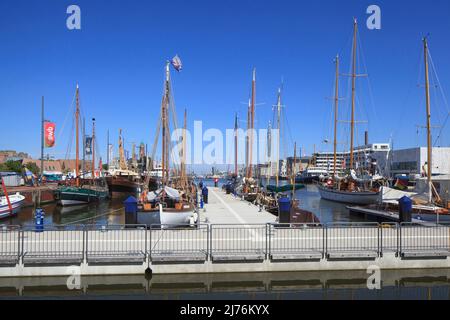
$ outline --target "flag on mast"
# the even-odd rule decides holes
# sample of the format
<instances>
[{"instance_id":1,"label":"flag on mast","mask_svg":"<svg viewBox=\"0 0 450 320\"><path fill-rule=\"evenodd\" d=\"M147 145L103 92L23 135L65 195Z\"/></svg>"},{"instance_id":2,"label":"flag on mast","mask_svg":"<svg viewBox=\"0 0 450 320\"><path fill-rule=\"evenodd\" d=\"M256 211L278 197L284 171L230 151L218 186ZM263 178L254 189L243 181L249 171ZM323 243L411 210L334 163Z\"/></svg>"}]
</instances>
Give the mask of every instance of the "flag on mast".
<instances>
[{"instance_id":1,"label":"flag on mast","mask_svg":"<svg viewBox=\"0 0 450 320\"><path fill-rule=\"evenodd\" d=\"M183 66L181 60L177 54L172 60L171 63L173 67L174 67L176 71L180 72L182 70Z\"/></svg>"}]
</instances>

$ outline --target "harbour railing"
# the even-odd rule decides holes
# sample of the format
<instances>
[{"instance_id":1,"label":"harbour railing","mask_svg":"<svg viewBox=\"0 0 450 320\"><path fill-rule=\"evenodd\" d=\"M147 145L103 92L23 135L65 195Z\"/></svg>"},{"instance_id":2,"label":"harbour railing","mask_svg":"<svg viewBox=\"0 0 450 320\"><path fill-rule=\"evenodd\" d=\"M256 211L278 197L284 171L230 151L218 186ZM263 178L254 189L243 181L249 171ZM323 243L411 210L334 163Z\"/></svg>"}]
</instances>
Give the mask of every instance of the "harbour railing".
<instances>
[{"instance_id":1,"label":"harbour railing","mask_svg":"<svg viewBox=\"0 0 450 320\"><path fill-rule=\"evenodd\" d=\"M390 253L401 259L442 259L450 256L450 225L441 224L387 223L276 224L241 225L231 224L198 224L194 226L154 225L149 227L145 225L83 225L66 227L60 226L46 226L40 229L34 227L0 226L0 267L10 267L21 263L25 266L42 265L80 265L84 263L91 265L123 265L151 263L203 263L208 260L214 263L244 263L268 261L274 262L326 260L373 260Z\"/></svg>"}]
</instances>

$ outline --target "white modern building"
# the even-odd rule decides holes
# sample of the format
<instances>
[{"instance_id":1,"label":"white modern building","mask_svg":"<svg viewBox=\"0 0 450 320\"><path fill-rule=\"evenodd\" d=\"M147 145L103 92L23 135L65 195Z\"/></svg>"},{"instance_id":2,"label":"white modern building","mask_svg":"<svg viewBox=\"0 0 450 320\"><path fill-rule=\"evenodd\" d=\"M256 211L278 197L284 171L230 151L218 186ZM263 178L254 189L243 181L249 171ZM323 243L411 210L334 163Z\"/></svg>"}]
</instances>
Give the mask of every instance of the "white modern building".
<instances>
[{"instance_id":1,"label":"white modern building","mask_svg":"<svg viewBox=\"0 0 450 320\"><path fill-rule=\"evenodd\" d=\"M353 154L353 167L359 170L368 171L372 173L377 172L384 174L388 168L388 159L390 152L390 145L387 143L377 143L361 146L355 148ZM334 152L321 152L313 155L312 165L315 167L328 170L331 173L334 169L333 165L334 163ZM349 169L350 165L350 151L346 151L344 152L337 152L336 167L336 172L341 172L344 170Z\"/></svg>"},{"instance_id":2,"label":"white modern building","mask_svg":"<svg viewBox=\"0 0 450 320\"><path fill-rule=\"evenodd\" d=\"M409 149L396 150L392 152L389 158L390 166L389 174L392 176L405 174L406 175L421 175L425 173L424 168L427 168L427 147L417 147ZM436 147L432 149L432 175L446 175L450 174L450 148L446 147L440 148Z\"/></svg>"}]
</instances>

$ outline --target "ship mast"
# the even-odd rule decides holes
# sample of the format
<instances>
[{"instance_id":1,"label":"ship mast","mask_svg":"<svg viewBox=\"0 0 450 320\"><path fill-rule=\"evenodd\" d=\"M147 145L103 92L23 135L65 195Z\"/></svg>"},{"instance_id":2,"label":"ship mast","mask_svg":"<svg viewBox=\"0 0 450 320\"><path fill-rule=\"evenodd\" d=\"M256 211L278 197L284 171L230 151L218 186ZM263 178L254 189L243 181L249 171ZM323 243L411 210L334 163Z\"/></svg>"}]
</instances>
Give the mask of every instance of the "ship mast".
<instances>
[{"instance_id":1,"label":"ship mast","mask_svg":"<svg viewBox=\"0 0 450 320\"><path fill-rule=\"evenodd\" d=\"M95 177L95 118L93 118L92 121L93 121L92 134L92 181L94 181Z\"/></svg>"},{"instance_id":2,"label":"ship mast","mask_svg":"<svg viewBox=\"0 0 450 320\"><path fill-rule=\"evenodd\" d=\"M280 153L280 143L281 129L280 124L281 104L281 87L278 91L277 110L277 121L278 137L277 152L276 181L276 185L278 188L279 184L279 173Z\"/></svg>"},{"instance_id":3,"label":"ship mast","mask_svg":"<svg viewBox=\"0 0 450 320\"><path fill-rule=\"evenodd\" d=\"M427 182L429 190L428 198L430 204L432 200L432 152L431 129L431 110L430 101L429 78L429 74L428 51L428 45L427 38L423 39L424 48L425 70L425 84L426 102L427 140Z\"/></svg>"},{"instance_id":4,"label":"ship mast","mask_svg":"<svg viewBox=\"0 0 450 320\"><path fill-rule=\"evenodd\" d=\"M236 112L235 119L235 160L235 176L238 177L238 116Z\"/></svg>"},{"instance_id":5,"label":"ship mast","mask_svg":"<svg viewBox=\"0 0 450 320\"><path fill-rule=\"evenodd\" d=\"M353 45L352 70L352 75L351 73L352 81L352 100L351 121L350 154L350 165L349 170L353 169L354 165L354 161L353 157L354 153L354 138L355 116L355 104L356 82L356 65L357 43L357 21L358 20L354 19Z\"/></svg>"},{"instance_id":6,"label":"ship mast","mask_svg":"<svg viewBox=\"0 0 450 320\"><path fill-rule=\"evenodd\" d=\"M122 129L119 129L119 159L120 169L123 170L127 170L127 165L125 159L125 154L122 139Z\"/></svg>"},{"instance_id":7,"label":"ship mast","mask_svg":"<svg viewBox=\"0 0 450 320\"><path fill-rule=\"evenodd\" d=\"M253 147L253 135L255 119L255 111L256 89L256 69L253 69L252 88L251 104L250 111L250 125L249 140L249 144L248 149L249 153L248 162L249 160L248 166L248 170L247 177L250 178L253 176L253 168L252 163L253 163L252 159L253 153L252 155Z\"/></svg>"},{"instance_id":8,"label":"ship mast","mask_svg":"<svg viewBox=\"0 0 450 320\"><path fill-rule=\"evenodd\" d=\"M267 150L268 162L268 166L266 174L266 185L269 185L270 180L272 173L271 169L272 167L272 154L271 150L272 140L272 125L270 121L269 122L267 138Z\"/></svg>"},{"instance_id":9,"label":"ship mast","mask_svg":"<svg viewBox=\"0 0 450 320\"><path fill-rule=\"evenodd\" d=\"M186 188L186 190L188 190L186 174L186 140L187 120L187 111L185 108L184 117L184 128L182 138L183 139L182 146L183 151L182 152L181 174L181 176L182 186Z\"/></svg>"},{"instance_id":10,"label":"ship mast","mask_svg":"<svg viewBox=\"0 0 450 320\"><path fill-rule=\"evenodd\" d=\"M294 160L292 168L292 175L291 179L292 187L292 196L291 200L293 201L295 196L295 191L296 187L295 178L296 174L295 170L296 164L296 147L297 145L295 141L294 146Z\"/></svg>"},{"instance_id":11,"label":"ship mast","mask_svg":"<svg viewBox=\"0 0 450 320\"><path fill-rule=\"evenodd\" d=\"M333 178L335 178L336 174L337 152L337 134L338 114L339 92L339 55L337 55L336 58L335 63L336 69L335 90L335 96L334 103L335 101L334 120L334 140L333 167Z\"/></svg>"},{"instance_id":12,"label":"ship mast","mask_svg":"<svg viewBox=\"0 0 450 320\"><path fill-rule=\"evenodd\" d=\"M79 86L77 83L76 94L76 110L75 114L76 130L76 159L75 163L76 169L75 167L76 181L76 186L78 187L80 186L79 175L79 118L80 114L79 105Z\"/></svg>"},{"instance_id":13,"label":"ship mast","mask_svg":"<svg viewBox=\"0 0 450 320\"><path fill-rule=\"evenodd\" d=\"M170 96L170 63L171 62L167 61L166 65L166 69L165 90L163 100L161 108L162 124L162 181L163 185L167 184L169 177L169 150L168 142L169 138L168 127L168 108Z\"/></svg>"}]
</instances>

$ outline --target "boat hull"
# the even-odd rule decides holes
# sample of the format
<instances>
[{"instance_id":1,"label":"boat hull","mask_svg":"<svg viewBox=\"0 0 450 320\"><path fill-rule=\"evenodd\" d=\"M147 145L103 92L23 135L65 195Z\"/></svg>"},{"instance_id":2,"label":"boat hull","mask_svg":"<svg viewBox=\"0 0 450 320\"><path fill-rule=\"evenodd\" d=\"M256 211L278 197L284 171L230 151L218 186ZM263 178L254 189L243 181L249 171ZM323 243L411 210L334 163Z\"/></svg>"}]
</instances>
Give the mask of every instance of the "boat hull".
<instances>
[{"instance_id":1,"label":"boat hull","mask_svg":"<svg viewBox=\"0 0 450 320\"><path fill-rule=\"evenodd\" d=\"M119 176L115 177L107 177L107 182L111 197L114 199L118 199L125 198L129 196L137 196L142 190L143 184L140 182L132 180L129 176Z\"/></svg>"},{"instance_id":2,"label":"boat hull","mask_svg":"<svg viewBox=\"0 0 450 320\"><path fill-rule=\"evenodd\" d=\"M356 204L363 205L374 204L378 202L380 194L379 192L349 192L345 191L335 190L321 186L319 186L319 192L322 199L335 202L350 204Z\"/></svg>"},{"instance_id":3,"label":"boat hull","mask_svg":"<svg viewBox=\"0 0 450 320\"><path fill-rule=\"evenodd\" d=\"M23 199L21 198L17 200L10 199L11 203L12 212L11 212L9 207L6 203L6 205L1 205L0 208L0 219L2 219L10 217L17 215L20 211L23 204L25 200L24 196ZM15 196L11 197L12 198Z\"/></svg>"},{"instance_id":4,"label":"boat hull","mask_svg":"<svg viewBox=\"0 0 450 320\"><path fill-rule=\"evenodd\" d=\"M160 210L150 211L139 211L137 217L137 224L147 225L149 227L153 225L161 225L164 229L164 226L177 226L186 225L190 224L191 218L194 215L193 210L176 210L166 209L160 212Z\"/></svg>"},{"instance_id":5,"label":"boat hull","mask_svg":"<svg viewBox=\"0 0 450 320\"><path fill-rule=\"evenodd\" d=\"M64 206L69 206L82 205L90 203L102 201L108 197L108 193L105 191L99 191L88 189L81 188L77 189L72 188L72 189L63 190L59 190L55 192L55 196L58 200L58 204Z\"/></svg>"}]
</instances>

